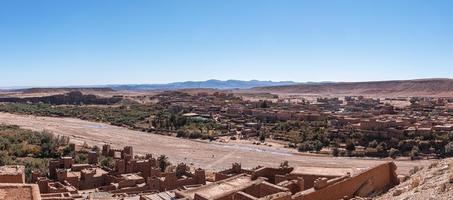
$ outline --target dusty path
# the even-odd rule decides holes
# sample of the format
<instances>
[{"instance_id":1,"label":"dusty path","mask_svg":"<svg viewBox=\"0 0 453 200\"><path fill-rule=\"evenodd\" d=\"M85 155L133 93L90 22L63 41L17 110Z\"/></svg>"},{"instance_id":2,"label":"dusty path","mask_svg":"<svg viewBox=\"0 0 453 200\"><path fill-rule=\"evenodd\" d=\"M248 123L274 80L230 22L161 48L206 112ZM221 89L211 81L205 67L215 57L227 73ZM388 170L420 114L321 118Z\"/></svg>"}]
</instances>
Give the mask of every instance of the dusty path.
<instances>
[{"instance_id":1,"label":"dusty path","mask_svg":"<svg viewBox=\"0 0 453 200\"><path fill-rule=\"evenodd\" d=\"M70 136L72 142L80 144L86 142L91 145L95 144L100 146L105 143L110 143L115 147L120 148L127 145L133 146L136 153L151 153L154 155L166 154L172 162L184 162L189 164L193 163L195 166L210 169L224 169L230 167L232 162L239 162L246 168L256 167L257 165L268 166L276 166L284 160L288 160L291 166L296 166L345 167L365 168L376 165L385 161L381 159L366 160L357 158L349 158L314 156L304 156L295 154L290 150L282 148L260 146L245 144L229 144L213 142L196 141L130 130L125 128L70 118L39 117L24 115L18 115L0 112L0 123L18 125L24 128L40 131L45 130L50 131L56 134ZM427 166L431 161L396 161L398 168L398 173L405 174L415 166Z\"/></svg>"}]
</instances>

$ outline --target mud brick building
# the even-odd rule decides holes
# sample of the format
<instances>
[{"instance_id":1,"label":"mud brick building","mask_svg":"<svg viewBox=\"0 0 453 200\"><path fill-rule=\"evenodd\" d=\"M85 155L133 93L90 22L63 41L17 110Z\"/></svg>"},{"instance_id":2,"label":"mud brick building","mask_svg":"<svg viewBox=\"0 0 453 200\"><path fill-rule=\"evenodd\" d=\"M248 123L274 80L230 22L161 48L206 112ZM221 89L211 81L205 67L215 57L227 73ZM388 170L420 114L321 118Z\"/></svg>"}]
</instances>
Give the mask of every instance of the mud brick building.
<instances>
[{"instance_id":1,"label":"mud brick building","mask_svg":"<svg viewBox=\"0 0 453 200\"><path fill-rule=\"evenodd\" d=\"M0 166L0 183L25 183L25 167L20 165L8 165L4 166Z\"/></svg>"}]
</instances>

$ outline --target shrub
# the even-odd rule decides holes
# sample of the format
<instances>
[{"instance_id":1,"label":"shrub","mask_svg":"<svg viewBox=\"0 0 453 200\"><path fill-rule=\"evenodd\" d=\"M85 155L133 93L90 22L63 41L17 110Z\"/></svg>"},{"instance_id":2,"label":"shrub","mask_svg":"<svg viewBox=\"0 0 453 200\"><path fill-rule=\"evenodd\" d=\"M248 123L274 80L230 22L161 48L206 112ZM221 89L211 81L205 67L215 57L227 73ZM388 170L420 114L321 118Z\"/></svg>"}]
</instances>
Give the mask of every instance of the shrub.
<instances>
[{"instance_id":1,"label":"shrub","mask_svg":"<svg viewBox=\"0 0 453 200\"><path fill-rule=\"evenodd\" d=\"M395 159L399 154L399 150L394 148L391 148L389 151L389 156L393 159Z\"/></svg>"},{"instance_id":2,"label":"shrub","mask_svg":"<svg viewBox=\"0 0 453 200\"><path fill-rule=\"evenodd\" d=\"M346 145L346 150L349 151L354 151L355 150L355 146L352 141L348 141Z\"/></svg>"},{"instance_id":3,"label":"shrub","mask_svg":"<svg viewBox=\"0 0 453 200\"><path fill-rule=\"evenodd\" d=\"M64 148L63 151L63 156L73 156L74 155L74 151L72 150L70 146L68 146Z\"/></svg>"},{"instance_id":4,"label":"shrub","mask_svg":"<svg viewBox=\"0 0 453 200\"><path fill-rule=\"evenodd\" d=\"M368 147L376 148L378 146L378 142L376 140L372 140L374 141L369 142Z\"/></svg>"},{"instance_id":5,"label":"shrub","mask_svg":"<svg viewBox=\"0 0 453 200\"><path fill-rule=\"evenodd\" d=\"M12 164L13 162L11 158L8 153L9 152L4 151L0 151L0 166Z\"/></svg>"},{"instance_id":6,"label":"shrub","mask_svg":"<svg viewBox=\"0 0 453 200\"><path fill-rule=\"evenodd\" d=\"M418 147L416 146L414 146L411 151L409 155L412 161L413 160L418 159L419 155L419 151L420 151Z\"/></svg>"},{"instance_id":7,"label":"shrub","mask_svg":"<svg viewBox=\"0 0 453 200\"><path fill-rule=\"evenodd\" d=\"M376 148L378 156L382 158L383 157L387 157L388 155L388 153L385 149L384 145L380 144L376 147Z\"/></svg>"},{"instance_id":8,"label":"shrub","mask_svg":"<svg viewBox=\"0 0 453 200\"><path fill-rule=\"evenodd\" d=\"M176 136L176 137L180 137L183 138L187 137L187 135L185 131L179 130L178 129Z\"/></svg>"},{"instance_id":9,"label":"shrub","mask_svg":"<svg viewBox=\"0 0 453 200\"><path fill-rule=\"evenodd\" d=\"M79 164L83 163L87 163L88 157L86 153L77 153L74 159L75 163Z\"/></svg>"},{"instance_id":10,"label":"shrub","mask_svg":"<svg viewBox=\"0 0 453 200\"><path fill-rule=\"evenodd\" d=\"M453 156L453 141L451 142L450 142L446 145L444 147L445 151L445 155L449 157Z\"/></svg>"},{"instance_id":11,"label":"shrub","mask_svg":"<svg viewBox=\"0 0 453 200\"><path fill-rule=\"evenodd\" d=\"M48 160L46 159L38 159L30 158L32 159L27 159L23 161L24 162L19 164L25 164L25 174L27 182L31 182L32 176L32 172L35 171L36 171L42 174L46 174L48 169Z\"/></svg>"},{"instance_id":12,"label":"shrub","mask_svg":"<svg viewBox=\"0 0 453 200\"><path fill-rule=\"evenodd\" d=\"M339 156L339 149L337 148L333 148L332 151L332 155L336 157Z\"/></svg>"},{"instance_id":13,"label":"shrub","mask_svg":"<svg viewBox=\"0 0 453 200\"><path fill-rule=\"evenodd\" d=\"M421 177L417 177L413 178L413 179L410 185L410 189L413 189L419 186L421 181L420 178Z\"/></svg>"},{"instance_id":14,"label":"shrub","mask_svg":"<svg viewBox=\"0 0 453 200\"><path fill-rule=\"evenodd\" d=\"M376 148L373 148L369 147L365 149L365 155L369 157L374 157L378 156L378 152Z\"/></svg>"},{"instance_id":15,"label":"shrub","mask_svg":"<svg viewBox=\"0 0 453 200\"><path fill-rule=\"evenodd\" d=\"M265 142L266 136L264 133L261 133L259 139L261 143L264 143Z\"/></svg>"},{"instance_id":16,"label":"shrub","mask_svg":"<svg viewBox=\"0 0 453 200\"><path fill-rule=\"evenodd\" d=\"M193 132L189 134L188 137L190 139L196 139L201 138L202 134L201 132Z\"/></svg>"},{"instance_id":17,"label":"shrub","mask_svg":"<svg viewBox=\"0 0 453 200\"><path fill-rule=\"evenodd\" d=\"M298 151L302 152L307 151L320 151L322 149L323 145L323 143L318 140L315 140L311 141L305 141L299 144L298 149Z\"/></svg>"},{"instance_id":18,"label":"shrub","mask_svg":"<svg viewBox=\"0 0 453 200\"><path fill-rule=\"evenodd\" d=\"M288 168L289 166L289 162L286 160L280 163L280 168Z\"/></svg>"},{"instance_id":19,"label":"shrub","mask_svg":"<svg viewBox=\"0 0 453 200\"><path fill-rule=\"evenodd\" d=\"M363 157L367 154L363 151L349 151L347 152L351 154L348 156Z\"/></svg>"},{"instance_id":20,"label":"shrub","mask_svg":"<svg viewBox=\"0 0 453 200\"><path fill-rule=\"evenodd\" d=\"M416 166L414 167L411 169L410 169L409 173L411 176L418 172L419 171L423 169L417 166Z\"/></svg>"},{"instance_id":21,"label":"shrub","mask_svg":"<svg viewBox=\"0 0 453 200\"><path fill-rule=\"evenodd\" d=\"M100 165L104 167L106 167L112 169L115 167L115 163L113 159L114 158L108 157L104 157L100 159Z\"/></svg>"}]
</instances>

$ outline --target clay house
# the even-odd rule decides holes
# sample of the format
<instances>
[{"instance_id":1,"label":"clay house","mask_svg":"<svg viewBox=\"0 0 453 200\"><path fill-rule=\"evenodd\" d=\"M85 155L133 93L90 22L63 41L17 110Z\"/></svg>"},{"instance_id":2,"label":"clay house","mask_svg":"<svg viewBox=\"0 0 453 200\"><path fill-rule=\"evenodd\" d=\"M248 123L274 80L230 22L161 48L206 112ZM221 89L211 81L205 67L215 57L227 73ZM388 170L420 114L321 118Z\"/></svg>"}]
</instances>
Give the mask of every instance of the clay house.
<instances>
[{"instance_id":1,"label":"clay house","mask_svg":"<svg viewBox=\"0 0 453 200\"><path fill-rule=\"evenodd\" d=\"M285 175L280 175L278 176L278 180L282 181L283 180L296 180L299 178L303 179L304 183L304 188L302 189L307 189L311 188L315 186L315 181L318 179L326 179L328 180L340 177L349 174L349 175L357 173L357 170L356 170L349 168L330 168L322 167L324 168L314 167L296 167L294 170L289 173Z\"/></svg>"},{"instance_id":2,"label":"clay house","mask_svg":"<svg viewBox=\"0 0 453 200\"><path fill-rule=\"evenodd\" d=\"M321 199L326 200L334 200L341 199L345 197L350 198L357 196L366 197L371 194L384 191L389 188L399 183L395 172L396 167L391 161L377 166L373 168L358 170L343 168L329 168L299 167L293 170L292 168L258 168L253 170L252 174L242 173L202 186L183 190L175 191L175 199L203 200L245 200L265 200L317 200Z\"/></svg>"},{"instance_id":3,"label":"clay house","mask_svg":"<svg viewBox=\"0 0 453 200\"><path fill-rule=\"evenodd\" d=\"M433 127L433 130L437 132L444 132L453 131L453 124L447 124L443 125L437 125Z\"/></svg>"},{"instance_id":4,"label":"clay house","mask_svg":"<svg viewBox=\"0 0 453 200\"><path fill-rule=\"evenodd\" d=\"M25 167L21 165L8 165L4 166L0 166L0 183L25 183Z\"/></svg>"},{"instance_id":5,"label":"clay house","mask_svg":"<svg viewBox=\"0 0 453 200\"><path fill-rule=\"evenodd\" d=\"M383 130L391 126L392 126L392 122L389 120L383 120L371 119L367 119L369 120L364 120L360 121L360 128L364 130L373 130L377 131L379 130Z\"/></svg>"},{"instance_id":6,"label":"clay house","mask_svg":"<svg viewBox=\"0 0 453 200\"><path fill-rule=\"evenodd\" d=\"M214 181L218 181L233 177L234 176L241 174L250 174L254 171L250 170L242 169L241 164L239 163L233 163L231 168L222 171L216 172L214 172Z\"/></svg>"},{"instance_id":7,"label":"clay house","mask_svg":"<svg viewBox=\"0 0 453 200\"><path fill-rule=\"evenodd\" d=\"M0 199L10 200L41 200L41 197L38 186L35 184L25 184L25 178L24 171L25 167L20 165L9 165L5 166L0 166Z\"/></svg>"},{"instance_id":8,"label":"clay house","mask_svg":"<svg viewBox=\"0 0 453 200\"><path fill-rule=\"evenodd\" d=\"M184 199L182 198L193 200L206 200L210 199L214 200L219 199L225 200L242 199L257 199L262 198L269 197L273 195L277 195L290 199L291 194L287 188L282 187L271 184L266 182L264 178L260 178L252 180L250 175L245 174L241 174L232 177L203 186L195 188L182 191L175 191L176 199Z\"/></svg>"}]
</instances>

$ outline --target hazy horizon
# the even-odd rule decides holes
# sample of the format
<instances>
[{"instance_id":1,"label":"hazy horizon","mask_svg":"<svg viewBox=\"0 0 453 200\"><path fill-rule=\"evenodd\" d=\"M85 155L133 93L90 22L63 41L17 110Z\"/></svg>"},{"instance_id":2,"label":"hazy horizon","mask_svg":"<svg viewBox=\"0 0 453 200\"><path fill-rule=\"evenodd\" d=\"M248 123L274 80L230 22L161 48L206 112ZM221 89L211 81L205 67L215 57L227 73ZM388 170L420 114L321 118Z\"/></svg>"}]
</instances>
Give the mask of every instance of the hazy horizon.
<instances>
[{"instance_id":1,"label":"hazy horizon","mask_svg":"<svg viewBox=\"0 0 453 200\"><path fill-rule=\"evenodd\" d=\"M252 81L269 82L292 82L295 84L299 84L322 83L356 83L365 82L398 81L405 81L424 80L447 79L453 79L451 78L444 78L441 77L437 78L429 78L407 79L402 79L380 80L376 80L354 81L327 81L329 80L323 81L299 81L285 80L281 81L265 80L255 80L257 79L249 80L228 79L224 80L215 79L199 80L190 80L180 81L161 83L123 83L93 84L69 85L31 85L25 86L27 85L21 86L0 86L0 89L7 89L5 90L14 89L40 88L66 88L89 87L107 87L112 86L135 85L164 85L177 83L196 82L204 82L213 80L226 82L227 81L241 81L248 82Z\"/></svg>"},{"instance_id":2,"label":"hazy horizon","mask_svg":"<svg viewBox=\"0 0 453 200\"><path fill-rule=\"evenodd\" d=\"M13 87L49 87L120 84L160 84L189 81L202 81L211 79L226 80L260 80L310 82L332 81L337 82L349 82L435 78L453 78L453 12L453 2L444 0L427 1L415 0L353 1L349 0L327 1L298 1L294 0L280 1L255 0L247 1L207 1L202 0L186 1L73 1L44 0L40 1L20 1L2 2L0 8L0 24L2 28L0 35L0 88Z\"/></svg>"}]
</instances>

